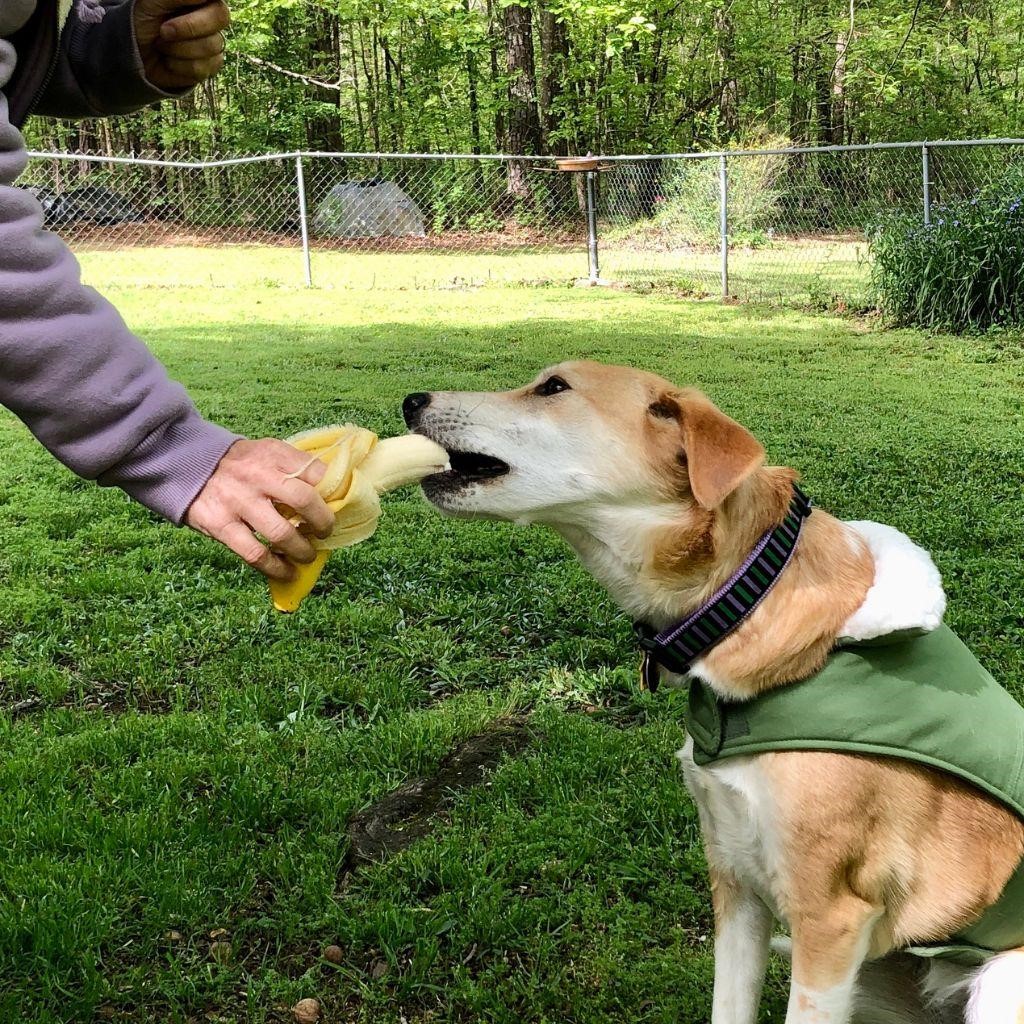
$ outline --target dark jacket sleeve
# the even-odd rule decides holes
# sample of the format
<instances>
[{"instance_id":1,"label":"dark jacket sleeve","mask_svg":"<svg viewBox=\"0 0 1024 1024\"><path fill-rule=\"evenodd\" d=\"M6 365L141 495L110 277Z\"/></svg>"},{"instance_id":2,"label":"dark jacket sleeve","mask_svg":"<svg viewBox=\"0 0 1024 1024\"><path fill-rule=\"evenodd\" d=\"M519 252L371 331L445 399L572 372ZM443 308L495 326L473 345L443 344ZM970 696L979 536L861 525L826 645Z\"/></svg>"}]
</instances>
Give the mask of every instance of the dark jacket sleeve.
<instances>
[{"instance_id":1,"label":"dark jacket sleeve","mask_svg":"<svg viewBox=\"0 0 1024 1024\"><path fill-rule=\"evenodd\" d=\"M65 118L110 115L130 112L148 104L181 96L183 92L169 93L156 88L146 79L134 32L134 0L107 0L103 20L93 25L79 20L73 8L61 37L58 59L52 78L36 109L36 113Z\"/></svg>"},{"instance_id":2,"label":"dark jacket sleeve","mask_svg":"<svg viewBox=\"0 0 1024 1024\"><path fill-rule=\"evenodd\" d=\"M42 228L42 210L33 196L13 185L27 161L22 135L10 122L3 88L13 69L15 57L11 43L0 40L0 403L18 415L44 446L78 475L121 488L145 506L178 523L237 435L201 418L183 388L170 380L164 368L127 328L114 308L95 292L81 284L78 263L60 239Z\"/></svg>"}]
</instances>

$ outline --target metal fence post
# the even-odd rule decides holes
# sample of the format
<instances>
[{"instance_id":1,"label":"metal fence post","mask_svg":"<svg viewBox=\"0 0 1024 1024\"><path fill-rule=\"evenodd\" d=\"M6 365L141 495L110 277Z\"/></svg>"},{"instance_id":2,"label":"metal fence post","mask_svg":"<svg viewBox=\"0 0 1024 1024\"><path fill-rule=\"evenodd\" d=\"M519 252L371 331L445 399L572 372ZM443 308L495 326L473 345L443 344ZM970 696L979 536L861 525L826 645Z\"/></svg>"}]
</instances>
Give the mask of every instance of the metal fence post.
<instances>
[{"instance_id":1,"label":"metal fence post","mask_svg":"<svg viewBox=\"0 0 1024 1024\"><path fill-rule=\"evenodd\" d=\"M593 286L599 283L599 261L596 202L596 181L597 171L585 171L586 181L586 192L587 214L589 283Z\"/></svg>"},{"instance_id":2,"label":"metal fence post","mask_svg":"<svg viewBox=\"0 0 1024 1024\"><path fill-rule=\"evenodd\" d=\"M308 220L304 176L302 156L298 155L296 159L296 178L298 197L301 235L304 263L306 286L312 287L311 263L308 230Z\"/></svg>"},{"instance_id":3,"label":"metal fence post","mask_svg":"<svg viewBox=\"0 0 1024 1024\"><path fill-rule=\"evenodd\" d=\"M924 225L927 226L931 224L930 160L929 147L926 145L922 145L921 153L922 157L923 213Z\"/></svg>"},{"instance_id":4,"label":"metal fence post","mask_svg":"<svg viewBox=\"0 0 1024 1024\"><path fill-rule=\"evenodd\" d=\"M728 178L727 159L724 154L720 156L719 173L720 199L720 237L721 259L721 284L722 298L726 300L729 296L728 241Z\"/></svg>"}]
</instances>

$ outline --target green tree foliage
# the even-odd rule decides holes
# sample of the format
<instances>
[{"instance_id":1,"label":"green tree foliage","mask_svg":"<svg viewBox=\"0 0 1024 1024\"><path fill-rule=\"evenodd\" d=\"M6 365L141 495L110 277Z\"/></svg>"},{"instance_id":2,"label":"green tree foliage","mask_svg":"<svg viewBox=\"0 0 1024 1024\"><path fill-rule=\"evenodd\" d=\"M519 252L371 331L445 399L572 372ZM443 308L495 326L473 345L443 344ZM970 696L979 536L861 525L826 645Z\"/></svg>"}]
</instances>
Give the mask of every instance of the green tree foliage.
<instances>
[{"instance_id":1,"label":"green tree foliage","mask_svg":"<svg viewBox=\"0 0 1024 1024\"><path fill-rule=\"evenodd\" d=\"M860 0L736 0L724 6L696 0L234 0L229 64L217 80L184 101L115 122L36 126L34 142L44 145L192 154L298 148L370 151L512 151L558 153L668 151L722 145L766 132L798 142L829 143L1021 134L1024 48L1024 0Z\"/></svg>"}]
</instances>

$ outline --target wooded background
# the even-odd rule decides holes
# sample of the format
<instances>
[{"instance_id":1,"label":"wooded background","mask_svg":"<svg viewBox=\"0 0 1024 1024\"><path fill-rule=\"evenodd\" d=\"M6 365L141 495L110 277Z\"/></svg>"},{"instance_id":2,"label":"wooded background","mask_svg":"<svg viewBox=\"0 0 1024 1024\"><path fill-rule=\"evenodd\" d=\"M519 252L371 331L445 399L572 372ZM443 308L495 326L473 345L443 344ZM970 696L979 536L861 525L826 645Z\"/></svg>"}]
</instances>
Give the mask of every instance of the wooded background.
<instances>
[{"instance_id":1,"label":"wooded background","mask_svg":"<svg viewBox=\"0 0 1024 1024\"><path fill-rule=\"evenodd\" d=\"M666 152L765 141L819 144L1021 134L1021 65L1024 60L1024 0L880 0L842 5L826 0L739 0L723 6L696 0L393 0L232 0L234 23L226 68L215 80L178 104L165 104L129 118L75 123L37 122L30 131L32 144L48 148L191 155L295 149L549 154Z\"/></svg>"}]
</instances>

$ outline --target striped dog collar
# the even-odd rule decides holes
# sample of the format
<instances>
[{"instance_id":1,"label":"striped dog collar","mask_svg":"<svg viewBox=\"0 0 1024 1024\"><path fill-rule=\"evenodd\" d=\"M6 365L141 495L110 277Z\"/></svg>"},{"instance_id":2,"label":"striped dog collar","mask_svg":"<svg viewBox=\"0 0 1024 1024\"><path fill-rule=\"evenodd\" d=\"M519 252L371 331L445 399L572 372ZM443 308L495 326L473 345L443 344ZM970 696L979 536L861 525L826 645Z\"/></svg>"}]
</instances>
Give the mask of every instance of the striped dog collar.
<instances>
[{"instance_id":1,"label":"striped dog collar","mask_svg":"<svg viewBox=\"0 0 1024 1024\"><path fill-rule=\"evenodd\" d=\"M804 521L811 513L811 501L795 484L788 513L782 523L764 534L744 562L728 581L703 605L684 620L659 632L642 622L634 625L644 656L641 672L643 685L652 691L657 690L659 665L674 673L685 674L693 663L733 632L756 608L767 595L790 560L800 535Z\"/></svg>"}]
</instances>

